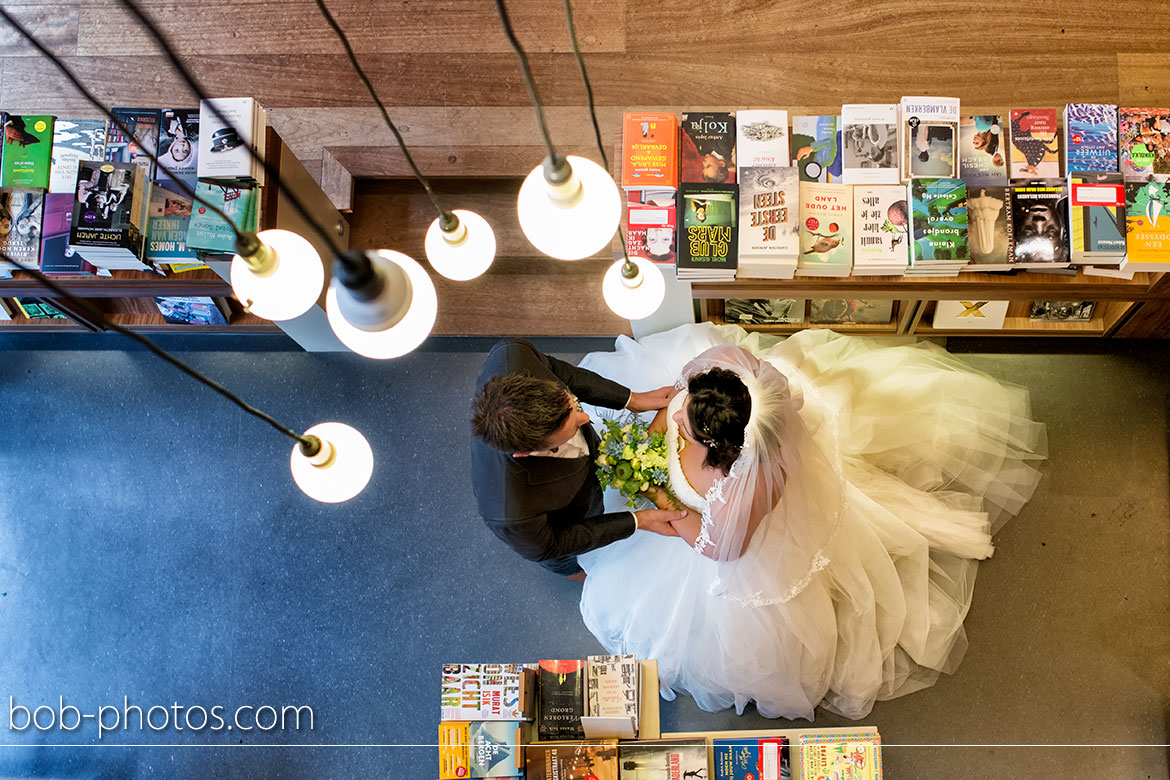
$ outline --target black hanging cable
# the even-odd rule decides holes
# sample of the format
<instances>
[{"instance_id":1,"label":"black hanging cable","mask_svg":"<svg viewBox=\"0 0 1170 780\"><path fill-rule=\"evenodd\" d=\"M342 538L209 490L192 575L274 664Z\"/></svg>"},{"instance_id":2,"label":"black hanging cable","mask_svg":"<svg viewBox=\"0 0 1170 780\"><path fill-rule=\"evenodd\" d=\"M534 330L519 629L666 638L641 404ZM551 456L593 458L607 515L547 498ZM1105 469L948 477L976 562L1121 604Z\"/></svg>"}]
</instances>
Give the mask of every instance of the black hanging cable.
<instances>
[{"instance_id":1,"label":"black hanging cable","mask_svg":"<svg viewBox=\"0 0 1170 780\"><path fill-rule=\"evenodd\" d=\"M422 185L428 196L440 214L440 225L445 230L454 230L458 223L458 218L443 206L427 180L417 166L400 132L389 116L387 110L375 91L371 82L360 64L348 38L322 0L316 0L317 7L335 33L344 48L351 65L379 110L385 123L393 134L404 156L415 176Z\"/></svg>"},{"instance_id":2,"label":"black hanging cable","mask_svg":"<svg viewBox=\"0 0 1170 780\"><path fill-rule=\"evenodd\" d=\"M83 85L72 71L2 7L0 5L0 16L40 52L50 60L83 96L92 105L103 112L108 119L128 138L133 138L133 133ZM243 238L241 231L237 229L230 218L219 208L212 203L198 197L193 189L187 184L172 176L171 177L182 192L196 202L206 206L227 222L239 241ZM141 146L141 151L156 165L169 173L165 167L161 165L155 153Z\"/></svg>"},{"instance_id":3,"label":"black hanging cable","mask_svg":"<svg viewBox=\"0 0 1170 780\"><path fill-rule=\"evenodd\" d=\"M527 57L516 36L503 0L495 0L498 15L507 37L520 63L522 74L537 116L539 128L550 159L555 167L564 161L554 148L546 123L542 106Z\"/></svg>"},{"instance_id":4,"label":"black hanging cable","mask_svg":"<svg viewBox=\"0 0 1170 780\"><path fill-rule=\"evenodd\" d=\"M586 71L586 67L579 49L575 28L571 0L563 0L566 22L570 38L571 46L577 62L585 88L591 118L598 150L602 160L603 168L609 169L608 159L601 136L598 120L596 114L592 87Z\"/></svg>"},{"instance_id":5,"label":"black hanging cable","mask_svg":"<svg viewBox=\"0 0 1170 780\"><path fill-rule=\"evenodd\" d=\"M251 158L262 165L270 181L274 181L279 191L286 196L297 212L314 230L333 253L335 259L339 259L346 264L352 264L359 253L353 253L348 256L338 243L335 236L321 224L296 195L282 180L276 167L255 151L251 144L245 144ZM151 34L175 69L201 102L209 99L205 91L190 73L190 69L178 58L169 39L150 18L131 0L119 0L122 6L128 10ZM209 108L222 123L229 127L234 127L214 103L208 103Z\"/></svg>"},{"instance_id":6,"label":"black hanging cable","mask_svg":"<svg viewBox=\"0 0 1170 780\"><path fill-rule=\"evenodd\" d=\"M149 350L234 403L246 412L264 421L283 434L299 443L303 455L312 456L320 450L321 442L314 436L303 436L284 426L267 414L251 406L219 384L159 347L153 341L138 333L108 320L103 312L89 302L72 294L37 269L23 266L1 251L0 258L9 262L33 276L44 286L81 309L96 321L102 322L108 328L142 344Z\"/></svg>"}]
</instances>

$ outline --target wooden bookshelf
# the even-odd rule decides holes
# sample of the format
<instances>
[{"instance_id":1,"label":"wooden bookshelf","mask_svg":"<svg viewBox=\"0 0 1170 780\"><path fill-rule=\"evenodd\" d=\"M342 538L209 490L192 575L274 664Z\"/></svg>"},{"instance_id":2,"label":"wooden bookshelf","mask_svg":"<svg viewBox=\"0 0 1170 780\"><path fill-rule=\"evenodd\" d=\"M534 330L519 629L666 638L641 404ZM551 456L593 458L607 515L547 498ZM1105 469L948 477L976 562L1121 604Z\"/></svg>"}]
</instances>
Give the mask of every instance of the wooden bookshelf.
<instances>
[{"instance_id":1,"label":"wooden bookshelf","mask_svg":"<svg viewBox=\"0 0 1170 780\"><path fill-rule=\"evenodd\" d=\"M839 734L870 734L879 735L876 727L860 725L853 727L778 729L682 732L662 733L662 739L692 739L706 744L708 748L708 776L713 778L713 739L734 739L776 737L786 737L789 742L789 754L792 780L813 780L803 778L801 763L799 759L799 736L806 734L828 735Z\"/></svg>"}]
</instances>

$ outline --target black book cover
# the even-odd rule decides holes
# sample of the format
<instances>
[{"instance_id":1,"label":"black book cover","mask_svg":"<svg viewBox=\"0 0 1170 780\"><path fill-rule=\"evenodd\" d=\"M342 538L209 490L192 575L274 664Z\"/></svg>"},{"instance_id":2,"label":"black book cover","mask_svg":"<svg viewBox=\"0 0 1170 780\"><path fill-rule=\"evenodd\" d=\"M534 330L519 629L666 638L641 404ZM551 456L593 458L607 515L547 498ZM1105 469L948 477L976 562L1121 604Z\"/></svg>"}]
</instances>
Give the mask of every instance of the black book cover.
<instances>
[{"instance_id":1,"label":"black book cover","mask_svg":"<svg viewBox=\"0 0 1170 780\"><path fill-rule=\"evenodd\" d=\"M684 183L679 186L677 211L679 227L678 270L691 269L705 271L728 271L733 273L737 266L738 234L738 188L733 185L705 185Z\"/></svg>"},{"instance_id":2,"label":"black book cover","mask_svg":"<svg viewBox=\"0 0 1170 780\"><path fill-rule=\"evenodd\" d=\"M1066 265L1070 260L1066 197L1067 191L1064 181L1059 179L1037 179L1011 185L1012 227L1012 251L1010 259L1011 264L1031 264L1036 263Z\"/></svg>"},{"instance_id":3,"label":"black book cover","mask_svg":"<svg viewBox=\"0 0 1170 780\"><path fill-rule=\"evenodd\" d=\"M679 154L679 182L727 184L736 182L735 146L736 140L736 122L734 114L723 112L691 112L680 115Z\"/></svg>"},{"instance_id":4,"label":"black book cover","mask_svg":"<svg viewBox=\"0 0 1170 780\"><path fill-rule=\"evenodd\" d=\"M140 231L132 221L135 178L143 176L139 167L133 163L125 163L80 161L79 170L69 241L70 245L134 249L141 243Z\"/></svg>"},{"instance_id":5,"label":"black book cover","mask_svg":"<svg viewBox=\"0 0 1170 780\"><path fill-rule=\"evenodd\" d=\"M539 738L544 740L583 739L584 735L580 720L585 714L584 681L584 660L541 660L539 664L539 693L540 703L538 725Z\"/></svg>"}]
</instances>

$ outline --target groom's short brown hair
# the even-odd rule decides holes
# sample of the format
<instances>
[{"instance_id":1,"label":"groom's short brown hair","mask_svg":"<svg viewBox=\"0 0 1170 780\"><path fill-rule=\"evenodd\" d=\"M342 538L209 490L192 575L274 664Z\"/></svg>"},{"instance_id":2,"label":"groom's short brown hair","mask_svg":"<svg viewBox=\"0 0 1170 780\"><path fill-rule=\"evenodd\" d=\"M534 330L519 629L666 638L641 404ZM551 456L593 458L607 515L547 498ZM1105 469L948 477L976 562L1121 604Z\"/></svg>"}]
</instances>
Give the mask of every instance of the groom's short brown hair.
<instances>
[{"instance_id":1,"label":"groom's short brown hair","mask_svg":"<svg viewBox=\"0 0 1170 780\"><path fill-rule=\"evenodd\" d=\"M509 453L533 452L545 449L550 438L567 420L572 409L568 395L564 387L555 381L518 374L508 374L491 377L472 400L472 430L474 435L496 449Z\"/></svg>"}]
</instances>

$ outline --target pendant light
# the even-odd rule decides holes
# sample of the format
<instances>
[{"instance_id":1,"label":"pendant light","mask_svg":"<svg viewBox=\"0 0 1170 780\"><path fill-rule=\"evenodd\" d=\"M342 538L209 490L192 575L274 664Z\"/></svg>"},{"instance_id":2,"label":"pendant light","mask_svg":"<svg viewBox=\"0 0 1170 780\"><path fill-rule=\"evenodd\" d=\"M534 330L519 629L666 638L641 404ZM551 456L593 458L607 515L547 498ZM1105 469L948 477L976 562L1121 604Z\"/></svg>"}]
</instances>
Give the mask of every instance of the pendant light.
<instances>
[{"instance_id":1,"label":"pendant light","mask_svg":"<svg viewBox=\"0 0 1170 780\"><path fill-rule=\"evenodd\" d=\"M649 316L659 309L665 297L665 281L662 271L649 259L638 256L627 256L610 265L603 280L603 295L606 303L613 312L627 320L638 320Z\"/></svg>"},{"instance_id":2,"label":"pendant light","mask_svg":"<svg viewBox=\"0 0 1170 780\"><path fill-rule=\"evenodd\" d=\"M326 298L327 317L333 332L346 347L363 356L376 359L394 358L411 351L424 341L432 329L437 315L437 296L433 282L420 264L405 254L390 250L372 250L367 252L352 250L338 257L334 264L334 277Z\"/></svg>"},{"instance_id":3,"label":"pendant light","mask_svg":"<svg viewBox=\"0 0 1170 780\"><path fill-rule=\"evenodd\" d=\"M299 443L292 448L290 465L294 481L307 496L324 503L337 503L349 500L362 491L369 482L373 469L373 455L370 445L362 434L350 426L339 422L325 422L313 426L303 435L309 444Z\"/></svg>"},{"instance_id":4,"label":"pendant light","mask_svg":"<svg viewBox=\"0 0 1170 780\"><path fill-rule=\"evenodd\" d=\"M230 281L235 295L249 313L273 321L286 321L302 315L316 303L324 286L324 267L318 252L306 239L287 230L272 229L253 234L245 234L243 240L237 240L237 251L230 266Z\"/></svg>"}]
</instances>

